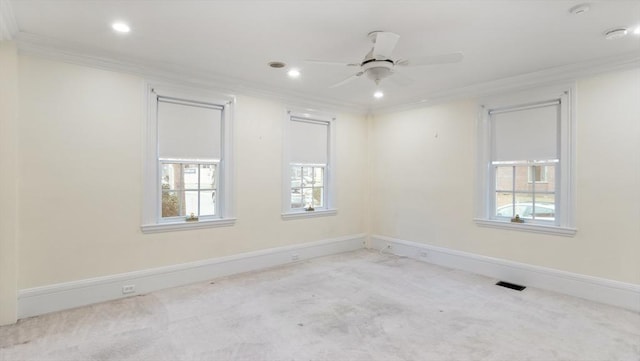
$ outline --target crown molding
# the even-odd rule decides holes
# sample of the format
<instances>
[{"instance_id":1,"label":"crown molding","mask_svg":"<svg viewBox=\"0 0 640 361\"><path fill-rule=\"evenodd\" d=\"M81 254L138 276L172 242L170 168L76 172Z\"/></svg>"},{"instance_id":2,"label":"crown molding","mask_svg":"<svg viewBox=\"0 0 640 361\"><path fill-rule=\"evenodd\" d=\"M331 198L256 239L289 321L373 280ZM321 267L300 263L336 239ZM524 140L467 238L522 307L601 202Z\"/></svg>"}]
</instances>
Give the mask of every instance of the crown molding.
<instances>
[{"instance_id":1,"label":"crown molding","mask_svg":"<svg viewBox=\"0 0 640 361\"><path fill-rule=\"evenodd\" d=\"M276 101L288 104L294 103L303 108L316 108L334 112L343 112L364 114L368 111L368 107L355 103L331 101L324 98L303 95L282 89L276 89L259 84L196 69L190 69L174 64L163 62L155 62L144 59L107 52L94 48L37 35L19 31L14 37L21 55L30 55L74 64L137 75L155 81L167 82L183 86L203 88L232 96L241 95L257 97Z\"/></svg>"},{"instance_id":2,"label":"crown molding","mask_svg":"<svg viewBox=\"0 0 640 361\"><path fill-rule=\"evenodd\" d=\"M372 114L383 114L420 108L457 100L491 96L535 87L548 86L560 83L574 82L578 79L603 73L640 67L640 50L611 57L603 58L551 68L492 81L484 82L449 90L420 97L401 105L393 106L382 106L372 108Z\"/></svg>"},{"instance_id":3,"label":"crown molding","mask_svg":"<svg viewBox=\"0 0 640 361\"><path fill-rule=\"evenodd\" d=\"M18 29L17 24L13 10L11 4L8 0L0 0L0 41L11 40L13 39L14 35L18 33Z\"/></svg>"},{"instance_id":4,"label":"crown molding","mask_svg":"<svg viewBox=\"0 0 640 361\"><path fill-rule=\"evenodd\" d=\"M329 112L344 112L367 115L383 114L420 108L457 100L490 96L530 88L574 81L585 77L607 72L640 67L640 51L636 51L608 57L546 69L538 71L438 92L419 95L401 105L385 106L366 105L352 102L339 102L271 87L197 69L188 69L174 64L159 62L111 53L94 48L23 32L17 32L13 37L17 44L20 54L37 56L54 60L132 74L156 81L162 81L192 87L199 87L234 96L239 95L252 96L276 101L286 104L294 104L299 108L322 109ZM8 0L0 0L0 4L7 4L9 9Z\"/></svg>"}]
</instances>

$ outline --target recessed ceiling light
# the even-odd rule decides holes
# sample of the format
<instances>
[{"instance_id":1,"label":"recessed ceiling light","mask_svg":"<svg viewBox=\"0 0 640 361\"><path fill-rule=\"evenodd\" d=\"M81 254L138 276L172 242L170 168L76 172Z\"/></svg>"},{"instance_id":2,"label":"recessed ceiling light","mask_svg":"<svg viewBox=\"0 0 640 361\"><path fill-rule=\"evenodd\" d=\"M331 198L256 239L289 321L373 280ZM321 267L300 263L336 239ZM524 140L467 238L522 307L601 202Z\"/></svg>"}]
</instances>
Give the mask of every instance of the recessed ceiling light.
<instances>
[{"instance_id":1,"label":"recessed ceiling light","mask_svg":"<svg viewBox=\"0 0 640 361\"><path fill-rule=\"evenodd\" d=\"M615 28L605 32L605 39L610 40L617 39L623 37L627 35L628 31L626 28Z\"/></svg>"},{"instance_id":2,"label":"recessed ceiling light","mask_svg":"<svg viewBox=\"0 0 640 361\"><path fill-rule=\"evenodd\" d=\"M122 33L127 33L131 31L130 27L126 24L122 22L116 22L112 24L112 29L117 32Z\"/></svg>"},{"instance_id":3,"label":"recessed ceiling light","mask_svg":"<svg viewBox=\"0 0 640 361\"><path fill-rule=\"evenodd\" d=\"M640 35L640 26L639 26L634 30L634 34L636 35Z\"/></svg>"},{"instance_id":4,"label":"recessed ceiling light","mask_svg":"<svg viewBox=\"0 0 640 361\"><path fill-rule=\"evenodd\" d=\"M268 66L279 69L279 68L283 68L287 65L285 63L277 61L273 61L268 63Z\"/></svg>"},{"instance_id":5,"label":"recessed ceiling light","mask_svg":"<svg viewBox=\"0 0 640 361\"><path fill-rule=\"evenodd\" d=\"M381 91L377 91L372 95L376 98L379 99L383 97L384 97L384 93Z\"/></svg>"},{"instance_id":6,"label":"recessed ceiling light","mask_svg":"<svg viewBox=\"0 0 640 361\"><path fill-rule=\"evenodd\" d=\"M288 76L292 78L298 78L301 74L299 70L297 69L290 69L287 73Z\"/></svg>"},{"instance_id":7,"label":"recessed ceiling light","mask_svg":"<svg viewBox=\"0 0 640 361\"><path fill-rule=\"evenodd\" d=\"M579 4L569 9L569 12L574 15L581 15L589 11L591 9L590 8L589 4Z\"/></svg>"}]
</instances>

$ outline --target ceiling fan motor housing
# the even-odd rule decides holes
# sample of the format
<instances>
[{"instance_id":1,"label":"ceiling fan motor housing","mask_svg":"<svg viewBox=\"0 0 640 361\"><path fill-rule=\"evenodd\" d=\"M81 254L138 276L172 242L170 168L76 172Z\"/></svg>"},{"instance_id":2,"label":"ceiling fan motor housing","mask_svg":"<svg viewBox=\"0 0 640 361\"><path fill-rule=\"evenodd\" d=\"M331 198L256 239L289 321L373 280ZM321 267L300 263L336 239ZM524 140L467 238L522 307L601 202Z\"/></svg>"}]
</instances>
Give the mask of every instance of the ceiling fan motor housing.
<instances>
[{"instance_id":1,"label":"ceiling fan motor housing","mask_svg":"<svg viewBox=\"0 0 640 361\"><path fill-rule=\"evenodd\" d=\"M389 60L380 60L372 59L362 63L362 69L369 79L373 80L377 83L381 80L391 75L394 65L393 61Z\"/></svg>"}]
</instances>

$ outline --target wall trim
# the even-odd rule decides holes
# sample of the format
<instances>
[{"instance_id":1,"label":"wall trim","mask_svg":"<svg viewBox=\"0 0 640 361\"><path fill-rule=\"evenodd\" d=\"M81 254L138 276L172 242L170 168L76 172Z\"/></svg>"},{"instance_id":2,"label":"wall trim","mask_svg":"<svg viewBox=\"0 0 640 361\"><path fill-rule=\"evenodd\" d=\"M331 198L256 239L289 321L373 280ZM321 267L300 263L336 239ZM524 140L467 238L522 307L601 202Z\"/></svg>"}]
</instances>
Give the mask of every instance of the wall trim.
<instances>
[{"instance_id":1,"label":"wall trim","mask_svg":"<svg viewBox=\"0 0 640 361\"><path fill-rule=\"evenodd\" d=\"M48 313L151 292L163 289L201 282L221 277L283 265L318 257L352 251L364 248L366 234L356 234L341 237L244 253L223 257L144 270L74 281L20 290L18 294L18 319L35 316ZM135 293L123 295L122 290L123 285L135 285Z\"/></svg>"},{"instance_id":2,"label":"wall trim","mask_svg":"<svg viewBox=\"0 0 640 361\"><path fill-rule=\"evenodd\" d=\"M403 256L442 266L466 271L509 282L551 291L640 312L640 285L627 283L596 277L495 258L416 242L397 239L380 235L371 235L367 248L378 249L383 249L396 255ZM386 249L389 244L391 249Z\"/></svg>"}]
</instances>

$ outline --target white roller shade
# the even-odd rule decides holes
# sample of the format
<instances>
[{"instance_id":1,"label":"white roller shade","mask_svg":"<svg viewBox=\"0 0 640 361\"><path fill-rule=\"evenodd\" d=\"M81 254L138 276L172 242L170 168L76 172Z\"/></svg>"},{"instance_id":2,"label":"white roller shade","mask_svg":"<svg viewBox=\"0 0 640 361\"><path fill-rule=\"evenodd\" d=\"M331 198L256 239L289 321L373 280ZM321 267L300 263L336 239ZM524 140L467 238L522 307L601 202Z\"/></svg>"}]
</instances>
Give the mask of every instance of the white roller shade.
<instances>
[{"instance_id":1,"label":"white roller shade","mask_svg":"<svg viewBox=\"0 0 640 361\"><path fill-rule=\"evenodd\" d=\"M524 107L510 110L490 112L493 130L494 144L493 161L549 160L558 158L559 102L555 102L538 106Z\"/></svg>"},{"instance_id":2,"label":"white roller shade","mask_svg":"<svg viewBox=\"0 0 640 361\"><path fill-rule=\"evenodd\" d=\"M291 161L295 163L328 164L328 150L329 128L328 123L317 121L311 121L300 119L292 118L289 125L289 137L290 143Z\"/></svg>"},{"instance_id":3,"label":"white roller shade","mask_svg":"<svg viewBox=\"0 0 640 361\"><path fill-rule=\"evenodd\" d=\"M159 158L182 159L206 159L219 160L221 156L221 141L222 109L216 107L183 102L176 102L159 98L157 112L158 128Z\"/></svg>"}]
</instances>

